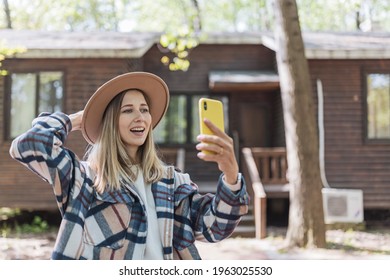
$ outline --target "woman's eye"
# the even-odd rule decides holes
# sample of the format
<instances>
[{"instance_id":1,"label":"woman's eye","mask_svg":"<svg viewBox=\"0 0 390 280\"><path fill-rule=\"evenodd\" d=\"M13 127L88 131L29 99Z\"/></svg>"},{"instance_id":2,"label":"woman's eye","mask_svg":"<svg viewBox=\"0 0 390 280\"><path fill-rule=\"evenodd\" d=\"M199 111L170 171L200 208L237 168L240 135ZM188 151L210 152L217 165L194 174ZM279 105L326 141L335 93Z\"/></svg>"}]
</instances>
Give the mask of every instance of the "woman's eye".
<instances>
[{"instance_id":1,"label":"woman's eye","mask_svg":"<svg viewBox=\"0 0 390 280\"><path fill-rule=\"evenodd\" d=\"M131 113L134 111L131 109L126 109L121 112L123 113Z\"/></svg>"},{"instance_id":2,"label":"woman's eye","mask_svg":"<svg viewBox=\"0 0 390 280\"><path fill-rule=\"evenodd\" d=\"M149 109L148 108L144 108L140 110L142 111L140 112L144 113L149 112Z\"/></svg>"}]
</instances>

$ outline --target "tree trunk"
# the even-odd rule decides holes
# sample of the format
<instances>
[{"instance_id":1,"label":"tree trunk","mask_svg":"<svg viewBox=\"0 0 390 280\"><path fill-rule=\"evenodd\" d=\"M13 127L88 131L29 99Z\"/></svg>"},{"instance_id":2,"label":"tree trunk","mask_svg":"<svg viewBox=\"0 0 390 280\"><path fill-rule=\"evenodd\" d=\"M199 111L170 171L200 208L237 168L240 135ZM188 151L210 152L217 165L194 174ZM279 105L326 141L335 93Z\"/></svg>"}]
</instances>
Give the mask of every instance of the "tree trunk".
<instances>
[{"instance_id":1,"label":"tree trunk","mask_svg":"<svg viewBox=\"0 0 390 280\"><path fill-rule=\"evenodd\" d=\"M274 0L276 20L275 31L275 37L277 49L277 61L279 74L283 108L288 166L288 179L291 186L290 195L290 201L289 222L285 244L289 247L325 247L326 243L322 196L321 191L322 185L320 176L318 138L308 65L305 57L304 48L299 22L296 0Z\"/></svg>"},{"instance_id":2,"label":"tree trunk","mask_svg":"<svg viewBox=\"0 0 390 280\"><path fill-rule=\"evenodd\" d=\"M201 11L199 5L198 0L192 0L192 4L194 7L196 11L196 16L195 14L193 21L192 19L194 31L196 32L200 32L202 29L201 15Z\"/></svg>"},{"instance_id":3,"label":"tree trunk","mask_svg":"<svg viewBox=\"0 0 390 280\"><path fill-rule=\"evenodd\" d=\"M6 20L7 26L8 29L12 29L12 24L10 12L8 1L9 0L3 0L5 16Z\"/></svg>"}]
</instances>

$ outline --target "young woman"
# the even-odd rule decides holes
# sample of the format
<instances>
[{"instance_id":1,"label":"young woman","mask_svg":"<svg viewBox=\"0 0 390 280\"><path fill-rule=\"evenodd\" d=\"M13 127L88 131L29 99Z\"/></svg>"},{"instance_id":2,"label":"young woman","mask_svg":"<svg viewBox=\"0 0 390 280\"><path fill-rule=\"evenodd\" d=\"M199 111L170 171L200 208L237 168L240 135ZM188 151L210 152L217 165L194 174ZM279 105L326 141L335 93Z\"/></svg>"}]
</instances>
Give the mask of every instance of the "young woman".
<instances>
[{"instance_id":1,"label":"young woman","mask_svg":"<svg viewBox=\"0 0 390 280\"><path fill-rule=\"evenodd\" d=\"M34 120L31 129L14 140L10 149L11 156L36 173L53 186L62 219L53 253L51 259L201 259L194 244L195 240L217 242L231 235L243 215L247 213L248 196L243 178L239 172L231 138L206 119L205 123L214 132L215 136L199 135L198 157L205 161L216 162L221 172L215 195L200 195L197 188L188 175L175 170L173 166L167 166L158 158L153 140L152 131L166 112L169 101L169 91L164 81L151 73L134 72L118 76L101 86L91 97L83 111L68 115L58 112L52 114L44 113ZM68 134L76 130L81 130L85 139L91 144L84 161L79 160L75 154L63 146ZM207 154L200 151L211 151L215 153Z\"/></svg>"}]
</instances>

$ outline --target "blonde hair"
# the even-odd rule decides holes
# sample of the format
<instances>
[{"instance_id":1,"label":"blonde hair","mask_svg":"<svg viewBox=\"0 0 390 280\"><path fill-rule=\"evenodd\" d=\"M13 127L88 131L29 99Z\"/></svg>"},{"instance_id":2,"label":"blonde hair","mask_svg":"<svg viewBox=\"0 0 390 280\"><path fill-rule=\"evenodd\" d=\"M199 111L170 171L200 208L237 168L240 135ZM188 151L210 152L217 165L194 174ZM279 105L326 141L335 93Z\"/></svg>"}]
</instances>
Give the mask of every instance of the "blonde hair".
<instances>
[{"instance_id":1,"label":"blonde hair","mask_svg":"<svg viewBox=\"0 0 390 280\"><path fill-rule=\"evenodd\" d=\"M130 158L126 151L125 146L119 134L119 121L120 109L123 98L128 89L115 97L108 105L103 116L101 132L95 144L90 146L86 154L86 161L88 161L91 167L96 173L95 185L98 192L101 193L105 191L119 190L121 187L121 181L123 180L128 183L135 182L137 175L132 169L134 165L139 164L143 174L144 180L148 183L152 183L157 181L163 177L164 167L164 163L160 160L155 147L152 128L149 131L145 142L138 150L136 159ZM150 104L147 99L146 95L140 91L143 95L147 103Z\"/></svg>"}]
</instances>

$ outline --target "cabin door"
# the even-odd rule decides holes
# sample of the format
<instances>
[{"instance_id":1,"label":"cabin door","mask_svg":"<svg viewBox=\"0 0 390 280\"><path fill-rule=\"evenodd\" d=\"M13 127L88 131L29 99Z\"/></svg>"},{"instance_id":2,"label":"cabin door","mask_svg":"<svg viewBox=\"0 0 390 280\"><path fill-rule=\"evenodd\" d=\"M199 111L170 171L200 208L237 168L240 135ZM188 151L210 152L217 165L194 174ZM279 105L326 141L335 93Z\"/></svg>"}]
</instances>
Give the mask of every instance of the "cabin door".
<instances>
[{"instance_id":1,"label":"cabin door","mask_svg":"<svg viewBox=\"0 0 390 280\"><path fill-rule=\"evenodd\" d=\"M270 114L270 108L262 102L244 102L239 104L239 133L240 143L241 147L269 147L271 144Z\"/></svg>"}]
</instances>

